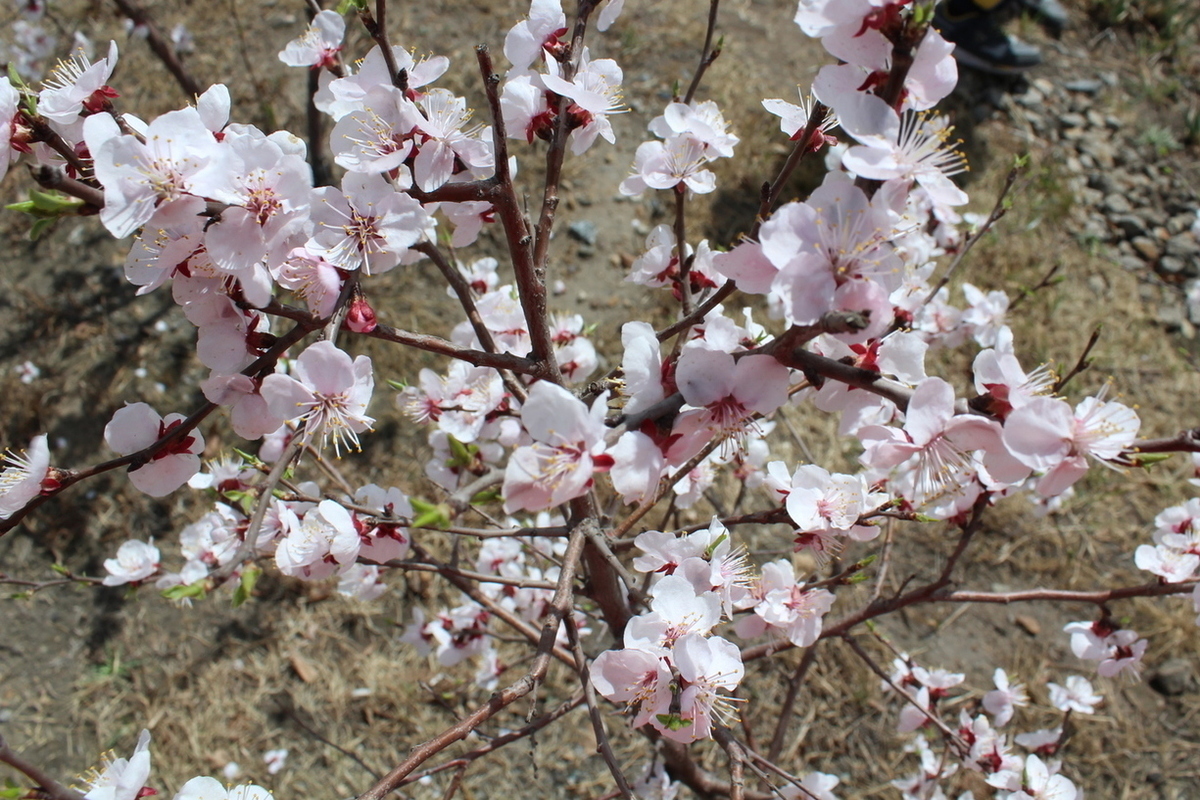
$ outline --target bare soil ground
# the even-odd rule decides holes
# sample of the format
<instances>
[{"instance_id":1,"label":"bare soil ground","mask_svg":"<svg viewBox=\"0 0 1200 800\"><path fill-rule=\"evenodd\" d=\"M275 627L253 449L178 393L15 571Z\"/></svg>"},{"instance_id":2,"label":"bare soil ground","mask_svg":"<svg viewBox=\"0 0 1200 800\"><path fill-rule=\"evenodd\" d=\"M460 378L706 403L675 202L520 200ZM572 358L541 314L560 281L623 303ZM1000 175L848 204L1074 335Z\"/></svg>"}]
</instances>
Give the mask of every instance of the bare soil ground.
<instances>
[{"instance_id":1,"label":"bare soil ground","mask_svg":"<svg viewBox=\"0 0 1200 800\"><path fill-rule=\"evenodd\" d=\"M437 596L434 583L409 579L377 605L357 605L326 589L268 577L257 600L235 611L216 598L189 609L117 589L52 588L23 601L0 601L0 734L64 777L81 773L109 746L126 755L142 726L155 731L155 786L171 794L190 776L237 760L245 776L287 797L350 795L484 696L467 671L439 670L395 640L413 605ZM0 442L20 446L38 432L49 431L56 464L83 465L103 457L101 431L114 410L126 401L147 400L163 411L191 408L202 370L189 354L193 332L164 295L135 296L119 272L124 255L93 219L70 221L44 241L28 243L23 219L0 214ZM969 258L967 280L1015 295L1058 262L1067 280L1028 299L1016 324L1026 356L1072 365L1095 324L1106 325L1093 367L1072 387L1078 397L1112 377L1124 400L1138 404L1146 433L1161 436L1200 422L1200 378L1187 341L1165 334L1146 298L1175 289L1117 266L1078 241L1079 215L1052 148L1035 149L1012 212ZM625 264L642 243L629 218L651 227L666 213L652 198L633 204L614 197L648 121L692 71L703 33L702 8L631 2L612 33L593 47L625 64L629 114L617 120L618 144L568 172L561 230L577 219L598 226L593 254L561 235L556 258L569 292L554 301L597 322L596 344L610 356L617 353L619 323L633 315L666 318L661 299L622 282ZM1123 604L1118 612L1151 641L1150 669L1178 659L1193 677L1183 693L1163 696L1146 683L1102 685L1108 702L1095 718L1077 718L1066 767L1096 798L1181 798L1200 796L1200 699L1195 682L1200 650L1188 602ZM1081 588L1138 581L1129 556L1158 511L1190 496L1182 459L1129 480L1097 470L1062 514L1039 520L1018 504L995 511L966 584L987 590L1062 584ZM792 98L827 59L790 24L795 4L781 0L726 0L720 13L725 48L700 95L720 101L750 156L720 174L721 194L708 212L700 202L691 223L725 246L749 226L758 188L784 152L773 120L757 105L760 97ZM1177 129L1200 84L1194 27L1165 38L1142 17L1114 27L1115 2L1069 2L1074 26L1059 43L1022 28L1043 45L1049 62L1033 74L1057 81L1113 70L1121 80L1095 102L1135 126L1152 118ZM274 55L304 25L301 3L166 0L147 5L165 29L184 21L197 38L189 66L203 83L226 82L234 92L234 119L302 131L303 75L283 72ZM892 731L895 712L848 650L832 643L805 691L785 763L799 773L815 768L842 775L845 797L895 797L887 781L914 768ZM987 689L993 664L1033 685L1088 670L1069 653L1060 627L1092 609L1034 606L920 610L884 623L883 632L926 664L967 672L969 684ZM186 492L159 502L139 496L117 474L78 488L0 541L0 573L49 580L53 562L93 576L126 537L169 539L202 509ZM467 773L465 797L598 797L608 789L588 726L577 718ZM479 100L472 47L486 41L499 53L505 30L528 8L524 3L456 0L438 4L397 3L391 17L396 41L453 59L451 87ZM1030 148L991 100L1021 87L967 74L952 106L973 161L970 181L977 211L986 211L1013 156ZM54 7L65 28L121 42L120 101L146 118L186 100L140 41L127 39L109 5L67 1ZM408 328L442 334L453 309L430 269L392 272L374 297L382 317ZM346 470L408 474L423 458L425 436L397 415L381 390L374 409L380 428ZM794 451L850 460L828 420L797 415ZM923 531L892 571L895 582L936 571L947 548ZM797 658L794 653L751 668L767 674L749 707L774 708ZM433 361L367 347L388 377L402 378ZM636 771L638 741L613 718L617 753ZM267 776L260 754L282 746L292 753L283 772ZM1167 158L1171 168L1194 174L1195 143ZM754 533L753 548L786 548L786 531ZM28 358L43 370L39 380L21 384L13 368ZM405 797L440 797L446 781L411 787ZM523 706L464 746L519 723ZM746 735L769 738L768 720L749 716ZM8 199L23 192L23 176L14 173L2 187ZM216 426L205 434L214 445L236 439ZM953 361L946 374L965 381L967 362ZM1168 80L1179 88L1165 97L1146 92ZM551 684L541 700L551 708L563 687ZM1036 712L1023 729L1053 724Z\"/></svg>"}]
</instances>

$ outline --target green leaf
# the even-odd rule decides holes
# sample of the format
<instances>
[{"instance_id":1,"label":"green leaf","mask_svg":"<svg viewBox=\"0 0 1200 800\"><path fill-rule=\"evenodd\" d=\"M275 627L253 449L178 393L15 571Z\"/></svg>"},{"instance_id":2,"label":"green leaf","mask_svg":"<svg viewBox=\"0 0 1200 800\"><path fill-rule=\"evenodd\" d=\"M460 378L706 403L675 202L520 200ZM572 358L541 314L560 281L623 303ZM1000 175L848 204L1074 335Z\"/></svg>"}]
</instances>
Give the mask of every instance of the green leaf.
<instances>
[{"instance_id":1,"label":"green leaf","mask_svg":"<svg viewBox=\"0 0 1200 800\"><path fill-rule=\"evenodd\" d=\"M233 595L232 606L235 608L243 604L251 597L256 584L262 573L261 569L253 566L249 566L242 571L239 584L235 590Z\"/></svg>"},{"instance_id":2,"label":"green leaf","mask_svg":"<svg viewBox=\"0 0 1200 800\"><path fill-rule=\"evenodd\" d=\"M498 502L502 497L500 487L491 487L475 494L470 501L472 505L478 504L483 505Z\"/></svg>"},{"instance_id":3,"label":"green leaf","mask_svg":"<svg viewBox=\"0 0 1200 800\"><path fill-rule=\"evenodd\" d=\"M51 565L50 566L51 570L57 574L65 577L69 575L69 570L65 566L61 564L56 563Z\"/></svg>"},{"instance_id":4,"label":"green leaf","mask_svg":"<svg viewBox=\"0 0 1200 800\"><path fill-rule=\"evenodd\" d=\"M413 527L444 528L449 527L451 510L448 506L431 503L415 498L409 498L416 515L412 522Z\"/></svg>"},{"instance_id":5,"label":"green leaf","mask_svg":"<svg viewBox=\"0 0 1200 800\"><path fill-rule=\"evenodd\" d=\"M1146 468L1164 462L1172 457L1173 453L1144 453L1131 456L1130 461L1132 466L1142 468Z\"/></svg>"},{"instance_id":6,"label":"green leaf","mask_svg":"<svg viewBox=\"0 0 1200 800\"><path fill-rule=\"evenodd\" d=\"M683 719L678 714L660 714L655 717L662 725L670 730L675 731L688 727L692 725L692 721Z\"/></svg>"},{"instance_id":7,"label":"green leaf","mask_svg":"<svg viewBox=\"0 0 1200 800\"><path fill-rule=\"evenodd\" d=\"M351 11L362 11L367 9L366 0L343 0L339 4L337 8L338 13L343 15Z\"/></svg>"},{"instance_id":8,"label":"green leaf","mask_svg":"<svg viewBox=\"0 0 1200 800\"><path fill-rule=\"evenodd\" d=\"M181 585L175 586L162 590L161 595L168 600L177 600L195 598L203 599L207 594L206 579L202 579L189 585Z\"/></svg>"}]
</instances>

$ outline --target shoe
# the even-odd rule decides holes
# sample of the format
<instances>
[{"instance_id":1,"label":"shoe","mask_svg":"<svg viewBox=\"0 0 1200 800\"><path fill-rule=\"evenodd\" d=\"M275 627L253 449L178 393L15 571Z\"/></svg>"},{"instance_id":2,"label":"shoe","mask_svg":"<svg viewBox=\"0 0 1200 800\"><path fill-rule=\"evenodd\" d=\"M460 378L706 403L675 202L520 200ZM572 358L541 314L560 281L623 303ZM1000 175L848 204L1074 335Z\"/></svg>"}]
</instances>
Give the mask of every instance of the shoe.
<instances>
[{"instance_id":1,"label":"shoe","mask_svg":"<svg viewBox=\"0 0 1200 800\"><path fill-rule=\"evenodd\" d=\"M1041 64L1042 56L1038 48L1004 32L992 17L982 13L969 15L955 20L945 13L940 4L935 11L933 25L945 39L955 45L954 55L959 64L994 75L1011 75L1026 71Z\"/></svg>"},{"instance_id":2,"label":"shoe","mask_svg":"<svg viewBox=\"0 0 1200 800\"><path fill-rule=\"evenodd\" d=\"M1018 0L1017 4L1021 10L1028 14L1037 21L1052 35L1056 37L1062 34L1068 25L1069 19L1066 9L1056 0Z\"/></svg>"}]
</instances>

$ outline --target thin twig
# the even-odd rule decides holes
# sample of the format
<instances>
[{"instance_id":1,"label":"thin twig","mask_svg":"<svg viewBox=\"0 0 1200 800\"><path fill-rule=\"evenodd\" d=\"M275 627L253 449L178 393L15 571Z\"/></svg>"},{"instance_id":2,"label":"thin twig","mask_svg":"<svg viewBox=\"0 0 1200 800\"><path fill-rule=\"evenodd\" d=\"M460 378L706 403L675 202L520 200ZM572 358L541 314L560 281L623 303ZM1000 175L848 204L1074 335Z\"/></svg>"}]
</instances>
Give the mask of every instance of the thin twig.
<instances>
[{"instance_id":1,"label":"thin twig","mask_svg":"<svg viewBox=\"0 0 1200 800\"><path fill-rule=\"evenodd\" d=\"M1092 350L1098 342L1102 327L1098 324L1090 336L1073 368L1065 375L1058 379L1051 388L1051 394L1058 395L1070 380L1091 366L1091 362L1088 358Z\"/></svg>"},{"instance_id":2,"label":"thin twig","mask_svg":"<svg viewBox=\"0 0 1200 800\"><path fill-rule=\"evenodd\" d=\"M704 74L720 55L721 51L719 47L713 49L713 40L716 24L719 4L719 0L711 0L705 37L698 66L682 102L686 104L691 103L698 88Z\"/></svg>"},{"instance_id":3,"label":"thin twig","mask_svg":"<svg viewBox=\"0 0 1200 800\"><path fill-rule=\"evenodd\" d=\"M2 736L0 736L0 763L6 763L29 778L39 790L53 800L84 800L84 795L60 783L38 767L30 763L12 750Z\"/></svg>"},{"instance_id":4,"label":"thin twig","mask_svg":"<svg viewBox=\"0 0 1200 800\"><path fill-rule=\"evenodd\" d=\"M777 760L782 754L796 701L801 687L810 669L815 662L819 644L819 640L806 649L789 681L785 697L779 708L778 717L771 743L768 750L767 759L773 762Z\"/></svg>"},{"instance_id":5,"label":"thin twig","mask_svg":"<svg viewBox=\"0 0 1200 800\"><path fill-rule=\"evenodd\" d=\"M1005 203L1006 198L1020 172L1020 166L1014 166L1010 170L1000 191L989 215L976 232L967 239L947 268L945 273L941 278L932 288L921 305L928 305L937 295L942 288L947 285L967 255L1000 218L1004 216L1007 210Z\"/></svg>"},{"instance_id":6,"label":"thin twig","mask_svg":"<svg viewBox=\"0 0 1200 800\"><path fill-rule=\"evenodd\" d=\"M150 48L164 65L187 95L189 102L204 92L201 84L184 67L174 46L162 35L147 12L131 0L112 0L118 9L136 25L146 31L145 39Z\"/></svg>"},{"instance_id":7,"label":"thin twig","mask_svg":"<svg viewBox=\"0 0 1200 800\"><path fill-rule=\"evenodd\" d=\"M585 655L580 642L578 630L573 617L569 615L564 618L567 634L575 659L579 680L587 703L589 716L597 742L597 747L616 784L621 797L627 800L634 800L634 795L612 749L597 702L595 689L590 679L590 664Z\"/></svg>"},{"instance_id":8,"label":"thin twig","mask_svg":"<svg viewBox=\"0 0 1200 800\"><path fill-rule=\"evenodd\" d=\"M383 778L359 796L359 800L382 800L396 788L420 765L455 742L465 738L478 726L512 704L531 693L544 679L550 663L558 630L566 616L573 608L575 575L583 552L586 539L585 531L577 526L569 540L554 597L549 605L547 617L541 631L536 654L527 673L504 689L494 693L488 701L460 720L429 740L415 747L405 759ZM573 665L573 659L568 653L565 660Z\"/></svg>"}]
</instances>

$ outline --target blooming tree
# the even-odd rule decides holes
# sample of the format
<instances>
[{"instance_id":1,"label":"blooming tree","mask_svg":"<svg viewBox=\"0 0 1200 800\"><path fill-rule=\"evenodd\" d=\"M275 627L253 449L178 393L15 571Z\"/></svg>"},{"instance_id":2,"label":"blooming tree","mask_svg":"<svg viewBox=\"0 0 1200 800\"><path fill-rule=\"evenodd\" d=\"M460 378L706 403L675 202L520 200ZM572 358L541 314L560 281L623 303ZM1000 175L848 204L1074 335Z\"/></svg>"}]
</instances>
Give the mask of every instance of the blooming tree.
<instances>
[{"instance_id":1,"label":"blooming tree","mask_svg":"<svg viewBox=\"0 0 1200 800\"><path fill-rule=\"evenodd\" d=\"M672 797L677 780L706 796L771 797L744 782L749 767L779 796L831 798L854 783L816 770L791 771L779 759L797 699L767 710L747 700L748 664L803 647L796 687L826 640L840 639L880 678L921 765L894 785L904 797L936 797L955 772L973 772L1002 799L1076 797L1061 729L1017 732L1028 685L999 664L983 700L946 709L966 679L895 650L890 672L864 644L887 615L924 603L1091 602L1096 615L1066 625L1063 641L1101 676L1136 675L1151 642L1119 624L1111 606L1128 597L1190 595L1200 612L1200 510L1195 499L1162 511L1152 540L1130 553L1147 582L1131 586L984 593L957 584L988 510L1021 494L1045 504L1069 491L1096 463L1128 472L1172 451L1200 452L1200 429L1147 440L1135 409L1100 395L1068 401L1069 376L1024 371L1015 348L1006 295L965 286L966 309L949 305L943 261L964 254L1000 215L1001 205L970 235L958 211L969 198L952 179L966 164L934 108L956 83L952 48L929 26L931 3L906 0L801 0L795 34L818 37L833 61L795 103L764 97L791 151L737 243L689 240L687 209L717 183L710 163L735 156L739 142L715 101L699 98L720 18L715 0L695 80L661 109L617 192L663 193L676 219L651 231L628 279L663 292L676 320L659 331L644 320L625 320L619 365L602 375L585 319L553 308L550 251L564 162L614 142L624 70L596 38L622 11L621 0L536 1L503 41L508 70L477 48L487 107L474 123L463 98L435 84L451 65L441 56L418 59L388 38L385 1L348 0L339 11L321 9L279 56L284 65L321 71L312 104L331 120L327 142L231 121L226 87L194 92L195 104L143 121L121 106L110 81L119 53L64 62L39 88L16 71L0 79L0 173L23 162L41 186L25 209L44 222L89 213L117 239L136 233L125 272L138 293L168 292L196 328L205 405L164 416L140 401L115 411L103 437L119 458L85 467L54 466L44 434L6 457L0 479L0 535L52 504L75 483L123 469L136 489L156 498L190 486L214 505L179 532L122 544L93 583L156 588L175 601L229 591L245 602L263 568L308 581L336 580L340 593L375 600L410 569L437 573L462 594L456 607L412 608L402 640L451 669L470 664L492 698L407 755L359 797L378 800L409 781L450 744L534 691L552 670L565 670L578 688L561 710L532 717L494 750L585 708L618 797ZM391 399L429 435L424 477L382 475L358 487L313 466L354 452L372 431L377 382L371 358L356 353L365 337L442 356L446 364L397 381ZM441 335L400 329L370 302L380 274L432 262L462 309L462 320ZM777 417L797 405L835 416L860 465L854 470L788 460L773 447ZM882 579L893 551L925 527L956 533L936 578L887 592ZM148 793L150 735L144 732L132 757L108 762L83 796L132 800ZM735 509L699 526L650 528L653 508L695 506L724 474L742 486ZM1091 714L1103 698L1084 675L1048 685L1052 705L1064 714ZM927 373L932 348L975 347L973 384ZM758 561L745 548L748 525L787 527L779 546L815 557ZM649 765L622 764L610 746L611 708L645 739ZM806 200L778 202L798 162L824 152L829 171ZM203 429L221 412L246 443L202 469ZM54 800L79 799L0 741L0 757ZM268 796L201 775L182 786L176 799ZM541 207L529 212L515 165L536 154L545 159ZM315 185L309 157L326 147L344 172L336 185ZM712 738L729 754L728 777L699 766L696 743ZM738 717L774 720L775 740L765 747L740 736ZM465 255L486 225L506 242L505 259ZM352 58L342 50L348 14L365 25L372 47ZM734 315L727 302L761 294L770 320ZM475 510L490 524L470 529L462 518ZM854 586L876 577L870 597Z\"/></svg>"}]
</instances>

